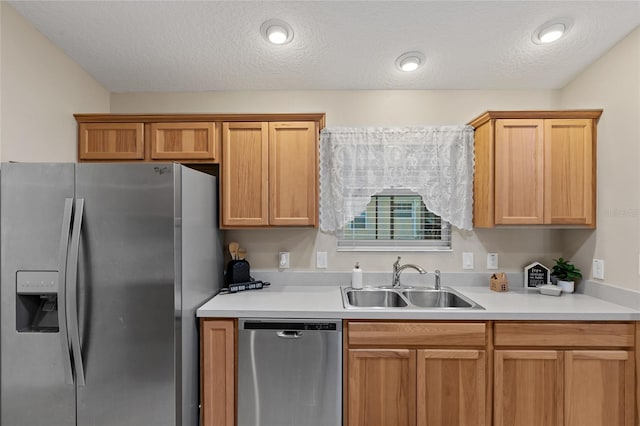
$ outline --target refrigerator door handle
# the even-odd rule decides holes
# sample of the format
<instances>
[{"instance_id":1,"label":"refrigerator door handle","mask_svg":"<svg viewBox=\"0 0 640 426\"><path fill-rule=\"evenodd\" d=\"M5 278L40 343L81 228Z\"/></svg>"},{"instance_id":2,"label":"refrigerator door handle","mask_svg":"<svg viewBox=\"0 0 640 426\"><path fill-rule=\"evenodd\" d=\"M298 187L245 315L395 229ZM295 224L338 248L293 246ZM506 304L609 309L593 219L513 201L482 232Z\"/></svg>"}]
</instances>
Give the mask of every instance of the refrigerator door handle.
<instances>
[{"instance_id":1,"label":"refrigerator door handle","mask_svg":"<svg viewBox=\"0 0 640 426\"><path fill-rule=\"evenodd\" d=\"M58 295L58 321L63 354L63 364L65 383L70 385L74 383L71 363L70 344L68 332L66 310L66 291L67 257L71 227L71 222L73 207L73 198L66 198L65 201L60 240L58 267L58 280L59 284Z\"/></svg>"},{"instance_id":2,"label":"refrigerator door handle","mask_svg":"<svg viewBox=\"0 0 640 426\"><path fill-rule=\"evenodd\" d=\"M68 271L67 278L67 305L68 325L75 370L75 377L78 386L85 386L85 378L79 334L77 292L78 261L80 238L83 217L84 199L76 199L72 233L67 266Z\"/></svg>"}]
</instances>

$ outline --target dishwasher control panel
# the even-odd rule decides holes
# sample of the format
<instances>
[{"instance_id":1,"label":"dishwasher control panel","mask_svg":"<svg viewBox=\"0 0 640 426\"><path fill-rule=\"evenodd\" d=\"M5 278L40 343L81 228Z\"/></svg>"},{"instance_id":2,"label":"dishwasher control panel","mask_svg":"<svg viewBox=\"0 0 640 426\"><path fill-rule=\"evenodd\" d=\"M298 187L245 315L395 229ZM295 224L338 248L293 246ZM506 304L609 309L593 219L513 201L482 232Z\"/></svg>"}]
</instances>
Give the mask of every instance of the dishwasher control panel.
<instances>
[{"instance_id":1,"label":"dishwasher control panel","mask_svg":"<svg viewBox=\"0 0 640 426\"><path fill-rule=\"evenodd\" d=\"M272 330L276 329L281 330L299 330L322 331L341 331L341 323L333 322L299 322L277 321L257 321L245 320L240 324L240 328L246 330Z\"/></svg>"}]
</instances>

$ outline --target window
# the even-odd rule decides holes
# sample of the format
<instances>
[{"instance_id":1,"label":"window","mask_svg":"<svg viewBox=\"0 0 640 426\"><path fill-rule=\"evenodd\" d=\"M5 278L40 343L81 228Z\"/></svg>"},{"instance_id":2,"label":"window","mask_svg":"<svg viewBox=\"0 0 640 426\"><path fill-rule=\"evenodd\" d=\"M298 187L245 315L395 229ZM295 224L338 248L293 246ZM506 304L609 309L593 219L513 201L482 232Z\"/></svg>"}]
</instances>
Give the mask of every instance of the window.
<instances>
[{"instance_id":1,"label":"window","mask_svg":"<svg viewBox=\"0 0 640 426\"><path fill-rule=\"evenodd\" d=\"M421 251L451 251L450 225L435 214L427 210L420 196L410 191L396 190L384 191L372 197L366 208L365 212L356 217L345 226L339 235L338 250L345 251L384 251L388 250Z\"/></svg>"}]
</instances>

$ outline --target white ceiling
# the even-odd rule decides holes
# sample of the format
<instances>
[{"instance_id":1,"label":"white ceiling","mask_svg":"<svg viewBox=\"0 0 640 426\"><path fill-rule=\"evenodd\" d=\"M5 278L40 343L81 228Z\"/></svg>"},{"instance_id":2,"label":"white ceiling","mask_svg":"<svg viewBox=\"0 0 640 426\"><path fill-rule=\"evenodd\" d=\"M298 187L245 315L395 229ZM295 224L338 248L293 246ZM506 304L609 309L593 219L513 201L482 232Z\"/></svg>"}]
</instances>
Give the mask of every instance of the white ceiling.
<instances>
[{"instance_id":1,"label":"white ceiling","mask_svg":"<svg viewBox=\"0 0 640 426\"><path fill-rule=\"evenodd\" d=\"M452 89L559 89L640 24L640 0L622 1L373 1L21 1L10 0L15 9L111 92L250 90ZM537 45L531 42L532 31L553 18L569 18L573 24L564 38L550 45ZM271 18L283 19L290 24L296 34L290 44L278 46L268 44L260 35L260 24ZM427 64L414 73L403 73L393 66L399 54L414 50L423 51Z\"/></svg>"}]
</instances>

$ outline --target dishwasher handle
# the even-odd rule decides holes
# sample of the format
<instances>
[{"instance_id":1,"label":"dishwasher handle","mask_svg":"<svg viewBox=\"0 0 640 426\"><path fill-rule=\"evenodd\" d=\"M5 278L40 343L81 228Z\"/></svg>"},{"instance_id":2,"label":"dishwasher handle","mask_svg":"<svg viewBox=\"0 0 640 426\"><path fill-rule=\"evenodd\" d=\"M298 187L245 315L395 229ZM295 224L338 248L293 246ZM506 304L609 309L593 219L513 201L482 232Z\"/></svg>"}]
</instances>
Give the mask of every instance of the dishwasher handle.
<instances>
[{"instance_id":1,"label":"dishwasher handle","mask_svg":"<svg viewBox=\"0 0 640 426\"><path fill-rule=\"evenodd\" d=\"M298 339L303 337L303 333L302 331L292 330L280 330L276 332L276 334L279 338L288 339Z\"/></svg>"}]
</instances>

